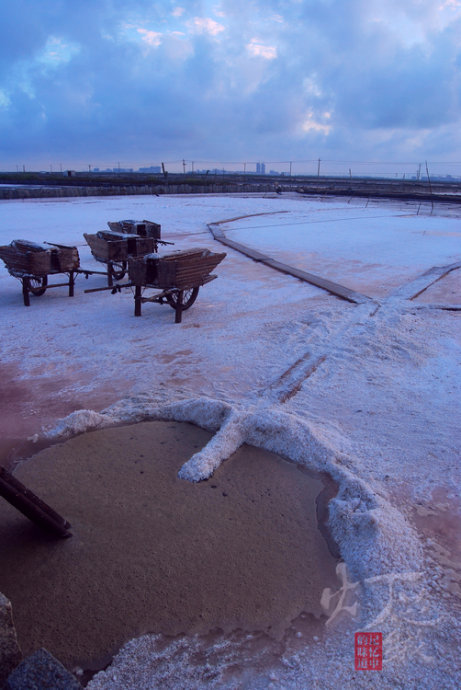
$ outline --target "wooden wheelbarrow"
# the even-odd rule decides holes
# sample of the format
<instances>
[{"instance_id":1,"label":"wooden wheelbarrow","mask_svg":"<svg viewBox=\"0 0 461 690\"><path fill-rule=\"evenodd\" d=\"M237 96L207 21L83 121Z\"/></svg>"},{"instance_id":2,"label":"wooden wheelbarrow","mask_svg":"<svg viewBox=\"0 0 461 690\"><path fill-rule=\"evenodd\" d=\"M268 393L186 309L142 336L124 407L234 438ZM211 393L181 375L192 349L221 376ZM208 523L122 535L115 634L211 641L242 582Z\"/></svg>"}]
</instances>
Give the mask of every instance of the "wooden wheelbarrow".
<instances>
[{"instance_id":1,"label":"wooden wheelbarrow","mask_svg":"<svg viewBox=\"0 0 461 690\"><path fill-rule=\"evenodd\" d=\"M142 256L146 254L158 251L158 245L174 244L160 239L161 228L159 224L149 221L142 221L127 220L121 221L108 222L110 230L103 230L93 234L84 233L84 237L91 250L93 257L99 262L106 264L108 285L111 288L114 280L121 280L125 277L129 258Z\"/></svg>"},{"instance_id":2,"label":"wooden wheelbarrow","mask_svg":"<svg viewBox=\"0 0 461 690\"><path fill-rule=\"evenodd\" d=\"M21 281L24 305L30 307L30 294L38 297L44 294L47 289L65 286L69 288L69 296L73 297L74 293L75 274L82 272L79 267L79 255L76 247L50 243L39 244L25 240L13 240L10 245L0 246L0 257L4 262L9 273ZM48 284L48 276L61 273L67 274L68 278L67 282Z\"/></svg>"},{"instance_id":3,"label":"wooden wheelbarrow","mask_svg":"<svg viewBox=\"0 0 461 690\"><path fill-rule=\"evenodd\" d=\"M114 293L119 291L123 288L134 288L134 316L141 316L142 310L142 304L149 302L167 304L175 310L175 323L181 323L182 317L182 312L190 308L197 298L200 287L217 278L211 271L225 258L226 253L215 253L203 248L194 248L186 251L178 251L162 256L154 252L140 257L129 257L127 262L130 282L109 287L90 289L84 292L96 292L110 289ZM152 289L157 292L150 296L144 296L145 289Z\"/></svg>"},{"instance_id":4,"label":"wooden wheelbarrow","mask_svg":"<svg viewBox=\"0 0 461 690\"><path fill-rule=\"evenodd\" d=\"M129 276L131 283L135 288L135 316L141 316L142 304L147 302L168 303L175 311L175 322L180 324L182 317L182 312L190 308L197 298L200 288L218 277L211 273L225 257L227 253L215 253L203 248L195 248L184 251L179 251L160 257L156 255L147 255L139 259L130 259L128 265ZM162 292L149 297L143 296L143 291L147 288L151 288Z\"/></svg>"}]
</instances>

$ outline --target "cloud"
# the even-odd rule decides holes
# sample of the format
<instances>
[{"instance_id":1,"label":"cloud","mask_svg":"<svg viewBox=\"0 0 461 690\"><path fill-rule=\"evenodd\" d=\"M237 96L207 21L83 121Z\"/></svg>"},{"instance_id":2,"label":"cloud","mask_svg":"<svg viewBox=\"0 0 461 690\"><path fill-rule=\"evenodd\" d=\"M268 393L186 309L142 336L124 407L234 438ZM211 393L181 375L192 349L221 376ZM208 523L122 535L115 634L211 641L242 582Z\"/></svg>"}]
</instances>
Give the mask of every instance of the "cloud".
<instances>
[{"instance_id":1,"label":"cloud","mask_svg":"<svg viewBox=\"0 0 461 690\"><path fill-rule=\"evenodd\" d=\"M138 28L137 31L141 36L143 41L150 46L157 47L161 45L162 41L162 33L150 30L143 28Z\"/></svg>"},{"instance_id":2,"label":"cloud","mask_svg":"<svg viewBox=\"0 0 461 690\"><path fill-rule=\"evenodd\" d=\"M311 109L306 113L305 118L301 124L302 130L305 132L314 132L323 134L328 135L332 129L331 125L323 123L317 120ZM322 114L322 119L328 122L331 117L331 113L326 112Z\"/></svg>"},{"instance_id":3,"label":"cloud","mask_svg":"<svg viewBox=\"0 0 461 690\"><path fill-rule=\"evenodd\" d=\"M216 36L222 32L225 31L225 27L211 18L205 17L194 17L190 24L197 33L202 34L200 33L208 34L212 36Z\"/></svg>"},{"instance_id":4,"label":"cloud","mask_svg":"<svg viewBox=\"0 0 461 690\"><path fill-rule=\"evenodd\" d=\"M69 62L80 50L80 46L74 42L69 42L58 36L49 36L42 52L38 55L37 60L44 65L52 67L60 64Z\"/></svg>"},{"instance_id":5,"label":"cloud","mask_svg":"<svg viewBox=\"0 0 461 690\"><path fill-rule=\"evenodd\" d=\"M294 160L307 158L394 159L436 156L439 160L459 158L461 139L461 10L459 0L347 0L304 0L300 2L281 0L161 0L112 0L63 3L58 0L16 0L2 8L3 38L0 47L0 158L2 166L14 165L28 157L42 160L43 169L59 157L71 168L84 156L85 164L121 159L139 165L183 157L228 160L237 156L257 160Z\"/></svg>"},{"instance_id":6,"label":"cloud","mask_svg":"<svg viewBox=\"0 0 461 690\"><path fill-rule=\"evenodd\" d=\"M266 45L254 37L246 46L250 54L257 57L262 57L268 60L276 59L277 55L277 48L274 46Z\"/></svg>"},{"instance_id":7,"label":"cloud","mask_svg":"<svg viewBox=\"0 0 461 690\"><path fill-rule=\"evenodd\" d=\"M11 105L11 101L9 97L5 91L0 90L0 108L2 108L6 109Z\"/></svg>"}]
</instances>

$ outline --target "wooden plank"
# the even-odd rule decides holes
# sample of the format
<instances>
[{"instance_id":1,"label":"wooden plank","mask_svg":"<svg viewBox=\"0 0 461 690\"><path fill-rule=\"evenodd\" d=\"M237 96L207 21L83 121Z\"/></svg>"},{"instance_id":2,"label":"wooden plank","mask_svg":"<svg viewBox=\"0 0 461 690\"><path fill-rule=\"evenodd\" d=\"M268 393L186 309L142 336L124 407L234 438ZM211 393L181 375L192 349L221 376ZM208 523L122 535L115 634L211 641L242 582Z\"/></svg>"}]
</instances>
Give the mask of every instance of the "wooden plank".
<instances>
[{"instance_id":1,"label":"wooden plank","mask_svg":"<svg viewBox=\"0 0 461 690\"><path fill-rule=\"evenodd\" d=\"M111 260L116 262L127 260L127 245L125 240L117 240L109 241L101 238L94 234L90 234L84 233L84 236L89 246L94 257L101 262L106 263Z\"/></svg>"},{"instance_id":2,"label":"wooden plank","mask_svg":"<svg viewBox=\"0 0 461 690\"><path fill-rule=\"evenodd\" d=\"M30 262L29 261L26 253L20 253L16 251L13 247L9 246L2 246L0 249L0 257L4 262L8 270L15 270L19 272L22 271L26 273L29 271Z\"/></svg>"},{"instance_id":3,"label":"wooden plank","mask_svg":"<svg viewBox=\"0 0 461 690\"><path fill-rule=\"evenodd\" d=\"M182 308L183 296L183 292L181 289L178 293L177 298L175 312L175 323L181 323L182 319Z\"/></svg>"},{"instance_id":4,"label":"wooden plank","mask_svg":"<svg viewBox=\"0 0 461 690\"><path fill-rule=\"evenodd\" d=\"M141 259L130 257L128 264L128 274L131 281L137 285L144 285L149 282L152 282L148 279L151 273L152 277L156 277L156 270L153 272L154 267L150 261L149 265L141 257Z\"/></svg>"},{"instance_id":5,"label":"wooden plank","mask_svg":"<svg viewBox=\"0 0 461 690\"><path fill-rule=\"evenodd\" d=\"M30 307L30 303L29 286L29 280L27 277L23 277L21 281L22 285L23 302L26 307Z\"/></svg>"},{"instance_id":6,"label":"wooden plank","mask_svg":"<svg viewBox=\"0 0 461 690\"><path fill-rule=\"evenodd\" d=\"M288 265L273 259L268 258L264 263L281 272L285 273L316 286L326 290L331 293L353 303L359 304L371 300L366 296L358 293L342 285L316 275Z\"/></svg>"},{"instance_id":7,"label":"wooden plank","mask_svg":"<svg viewBox=\"0 0 461 690\"><path fill-rule=\"evenodd\" d=\"M131 234L135 233L143 237L151 238L155 240L159 240L161 236L161 225L151 221L146 220L138 221L124 220L126 221L109 221L108 225L110 229L116 232L131 233Z\"/></svg>"},{"instance_id":8,"label":"wooden plank","mask_svg":"<svg viewBox=\"0 0 461 690\"><path fill-rule=\"evenodd\" d=\"M0 495L12 505L32 521L43 529L57 536L65 538L70 537L71 533L69 530L72 525L68 522L12 475L4 468L0 466Z\"/></svg>"},{"instance_id":9,"label":"wooden plank","mask_svg":"<svg viewBox=\"0 0 461 690\"><path fill-rule=\"evenodd\" d=\"M455 304L425 303L418 303L411 305L419 309L441 310L450 311L461 311L461 304Z\"/></svg>"},{"instance_id":10,"label":"wooden plank","mask_svg":"<svg viewBox=\"0 0 461 690\"><path fill-rule=\"evenodd\" d=\"M53 251L53 264L58 272L63 272L76 271L80 265L80 261L77 247L50 242L43 243L55 248Z\"/></svg>"},{"instance_id":11,"label":"wooden plank","mask_svg":"<svg viewBox=\"0 0 461 690\"><path fill-rule=\"evenodd\" d=\"M127 243L127 254L130 256L143 256L147 254L151 253L155 251L155 240L150 237L134 237L132 238L128 238Z\"/></svg>"},{"instance_id":12,"label":"wooden plank","mask_svg":"<svg viewBox=\"0 0 461 690\"><path fill-rule=\"evenodd\" d=\"M369 297L350 289L345 286L300 269L291 266L283 263L272 258L247 246L229 239L221 232L217 233L215 227L215 223L208 226L214 237L222 243L248 256L254 260L262 263L274 269L297 278L315 286L324 289L334 295L356 304L372 301ZM230 222L230 221L221 221L221 223Z\"/></svg>"},{"instance_id":13,"label":"wooden plank","mask_svg":"<svg viewBox=\"0 0 461 690\"><path fill-rule=\"evenodd\" d=\"M158 262L158 286L162 288L175 287L182 289L187 286L203 284L204 277L208 274L223 260L226 255L225 253L214 253L207 250L200 249L168 256L166 260L163 256Z\"/></svg>"},{"instance_id":14,"label":"wooden plank","mask_svg":"<svg viewBox=\"0 0 461 690\"><path fill-rule=\"evenodd\" d=\"M136 287L133 283L129 282L131 283L119 284L115 285L117 286L108 286L96 288L88 289L84 290L84 294L111 290L114 292L112 293L119 292L121 288Z\"/></svg>"},{"instance_id":15,"label":"wooden plank","mask_svg":"<svg viewBox=\"0 0 461 690\"><path fill-rule=\"evenodd\" d=\"M194 248L189 250L177 251L170 254L166 254L161 257L161 261L169 262L181 260L193 260L198 257L202 257L203 255L207 255L212 254L209 249L203 248Z\"/></svg>"},{"instance_id":16,"label":"wooden plank","mask_svg":"<svg viewBox=\"0 0 461 690\"><path fill-rule=\"evenodd\" d=\"M401 299L406 299L411 300L415 299L432 285L453 271L461 268L461 262L456 262L452 264L444 266L436 266L432 267L420 275L410 282L401 286L392 293L392 297L397 297Z\"/></svg>"},{"instance_id":17,"label":"wooden plank","mask_svg":"<svg viewBox=\"0 0 461 690\"><path fill-rule=\"evenodd\" d=\"M208 225L208 226L214 237L216 239L221 241L226 239L224 233L221 229L217 224L212 223Z\"/></svg>"},{"instance_id":18,"label":"wooden plank","mask_svg":"<svg viewBox=\"0 0 461 690\"><path fill-rule=\"evenodd\" d=\"M195 263L190 263L184 264L178 263L176 266L176 272L179 276L188 273L199 273L208 272L212 270L220 263L220 259L211 259L209 260L202 260Z\"/></svg>"},{"instance_id":19,"label":"wooden plank","mask_svg":"<svg viewBox=\"0 0 461 690\"><path fill-rule=\"evenodd\" d=\"M10 272L26 273L34 275L44 275L52 271L52 250L32 251L28 251L11 246L0 247L0 257L4 262Z\"/></svg>"},{"instance_id":20,"label":"wooden plank","mask_svg":"<svg viewBox=\"0 0 461 690\"><path fill-rule=\"evenodd\" d=\"M78 251L76 247L62 247L56 250L57 255L58 267L61 272L67 272L74 271L79 268L80 264L79 256Z\"/></svg>"},{"instance_id":21,"label":"wooden plank","mask_svg":"<svg viewBox=\"0 0 461 690\"><path fill-rule=\"evenodd\" d=\"M142 299L141 294L142 296L141 286L137 285L136 284L135 291L135 308L134 315L138 317L140 317L142 313Z\"/></svg>"},{"instance_id":22,"label":"wooden plank","mask_svg":"<svg viewBox=\"0 0 461 690\"><path fill-rule=\"evenodd\" d=\"M267 256L260 252L247 246L229 239L225 238L224 240L220 240L226 245L242 253L251 258L257 262L263 262L266 260Z\"/></svg>"}]
</instances>

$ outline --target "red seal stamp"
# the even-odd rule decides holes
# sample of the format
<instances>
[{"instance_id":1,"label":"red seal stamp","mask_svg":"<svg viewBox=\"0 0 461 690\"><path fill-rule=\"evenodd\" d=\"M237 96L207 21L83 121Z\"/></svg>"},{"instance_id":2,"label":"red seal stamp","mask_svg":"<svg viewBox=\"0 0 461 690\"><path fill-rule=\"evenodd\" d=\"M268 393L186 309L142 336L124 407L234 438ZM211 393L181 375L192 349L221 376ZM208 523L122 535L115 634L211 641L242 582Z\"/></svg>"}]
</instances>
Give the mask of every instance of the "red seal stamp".
<instances>
[{"instance_id":1,"label":"red seal stamp","mask_svg":"<svg viewBox=\"0 0 461 690\"><path fill-rule=\"evenodd\" d=\"M382 670L382 633L378 632L357 632L355 635L355 670Z\"/></svg>"}]
</instances>

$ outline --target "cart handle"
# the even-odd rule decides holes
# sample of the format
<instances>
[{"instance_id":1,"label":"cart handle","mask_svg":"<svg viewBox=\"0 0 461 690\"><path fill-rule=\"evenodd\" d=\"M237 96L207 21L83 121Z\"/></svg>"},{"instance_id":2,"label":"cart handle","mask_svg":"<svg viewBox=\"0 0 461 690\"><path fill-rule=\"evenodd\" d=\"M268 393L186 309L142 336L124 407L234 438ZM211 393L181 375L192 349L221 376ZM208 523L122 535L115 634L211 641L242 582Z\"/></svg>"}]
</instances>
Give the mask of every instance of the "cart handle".
<instances>
[{"instance_id":1,"label":"cart handle","mask_svg":"<svg viewBox=\"0 0 461 690\"><path fill-rule=\"evenodd\" d=\"M93 293L95 292L111 290L113 295L114 294L120 291L122 287L123 288L133 287L136 286L132 283L127 283L123 284L117 284L113 286L108 286L96 288L88 289L84 290L84 293Z\"/></svg>"}]
</instances>

